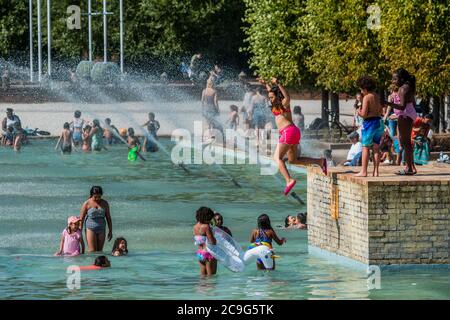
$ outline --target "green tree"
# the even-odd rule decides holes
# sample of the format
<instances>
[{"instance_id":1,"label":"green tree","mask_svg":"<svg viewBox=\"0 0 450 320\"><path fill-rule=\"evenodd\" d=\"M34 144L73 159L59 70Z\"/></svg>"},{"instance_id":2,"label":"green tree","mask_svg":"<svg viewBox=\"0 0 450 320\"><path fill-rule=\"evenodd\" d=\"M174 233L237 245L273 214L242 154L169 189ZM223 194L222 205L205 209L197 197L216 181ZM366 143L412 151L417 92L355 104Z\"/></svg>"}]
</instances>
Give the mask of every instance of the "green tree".
<instances>
[{"instance_id":1,"label":"green tree","mask_svg":"<svg viewBox=\"0 0 450 320\"><path fill-rule=\"evenodd\" d=\"M6 57L25 50L28 48L28 24L23 22L28 21L28 2L21 0L0 0L0 57Z\"/></svg>"},{"instance_id":2,"label":"green tree","mask_svg":"<svg viewBox=\"0 0 450 320\"><path fill-rule=\"evenodd\" d=\"M245 18L246 25L244 29L246 36L245 43L248 45L243 49L251 54L249 63L257 75L267 79L273 76L280 78L286 85L303 86L311 82L312 76L308 71L305 64L305 58L309 52L309 48L302 25L302 17L304 13L305 1L299 0L290 1L288 0L244 0L246 5Z\"/></svg>"},{"instance_id":3,"label":"green tree","mask_svg":"<svg viewBox=\"0 0 450 320\"><path fill-rule=\"evenodd\" d=\"M345 1L323 0L308 0L306 7L307 14L304 21L312 53L306 59L309 70L317 75L317 85L323 86L333 92L354 91L356 81L360 75L367 74L376 77L384 83L388 76L385 66L384 57L380 55L380 46L377 40L377 31L367 27L367 22L369 15L366 11L372 1L349 0Z\"/></svg>"},{"instance_id":4,"label":"green tree","mask_svg":"<svg viewBox=\"0 0 450 320\"><path fill-rule=\"evenodd\" d=\"M449 50L450 28L450 11L448 1L408 0L393 0L380 2L382 27L379 34L381 53L387 60L387 67L390 72L402 66L417 77L417 92L421 97L438 96L450 93L449 87L450 83L450 54Z\"/></svg>"},{"instance_id":5,"label":"green tree","mask_svg":"<svg viewBox=\"0 0 450 320\"><path fill-rule=\"evenodd\" d=\"M150 62L150 66L163 69L169 66L175 66L183 57L189 60L193 53L202 52L212 61L242 67L245 54L238 52L243 40L242 21L244 10L243 0L219 0L215 1L205 0L138 0L134 1L124 1L125 39L125 60L129 65L134 63L142 71L145 62ZM88 40L87 0L52 0L52 54L54 59L74 64L83 58L87 59ZM13 58L20 53L26 58L28 50L28 1L18 0L0 0L0 55L7 59ZM109 58L118 59L119 51L119 1L107 1L107 10L114 15L108 15L108 46ZM94 57L103 58L103 20L101 15L92 17L93 53ZM66 22L68 15L66 11L69 5L79 5L83 14L81 30L68 30ZM43 59L46 58L47 33L46 28L46 1L42 1L42 29ZM34 1L34 52L37 52L36 18L37 14L36 1ZM102 1L92 1L92 12L102 12Z\"/></svg>"}]
</instances>

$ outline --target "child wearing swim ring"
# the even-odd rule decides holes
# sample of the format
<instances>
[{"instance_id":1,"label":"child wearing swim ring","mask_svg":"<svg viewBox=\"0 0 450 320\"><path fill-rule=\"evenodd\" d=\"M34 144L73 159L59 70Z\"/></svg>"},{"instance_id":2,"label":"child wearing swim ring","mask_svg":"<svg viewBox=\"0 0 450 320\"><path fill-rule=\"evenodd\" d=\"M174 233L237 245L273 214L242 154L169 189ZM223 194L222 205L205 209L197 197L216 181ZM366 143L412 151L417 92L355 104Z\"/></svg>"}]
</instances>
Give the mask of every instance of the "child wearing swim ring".
<instances>
[{"instance_id":1,"label":"child wearing swim ring","mask_svg":"<svg viewBox=\"0 0 450 320\"><path fill-rule=\"evenodd\" d=\"M200 207L196 212L196 218L197 222L194 226L193 230L194 240L195 245L198 246L197 256L199 261L200 270L200 274L203 276L207 275L210 276L216 274L217 268L217 262L215 258L207 251L206 246L206 241L207 241L214 245L216 244L216 240L212 232L211 228L210 223L214 216L214 212L210 208L204 207Z\"/></svg>"},{"instance_id":2,"label":"child wearing swim ring","mask_svg":"<svg viewBox=\"0 0 450 320\"><path fill-rule=\"evenodd\" d=\"M114 256L121 256L126 255L128 254L127 243L126 239L122 237L120 237L115 240L111 254Z\"/></svg>"},{"instance_id":3,"label":"child wearing swim ring","mask_svg":"<svg viewBox=\"0 0 450 320\"><path fill-rule=\"evenodd\" d=\"M285 237L279 239L272 227L269 216L267 214L263 214L258 217L257 222L258 228L253 230L251 234L250 242L253 243L249 247L249 249L253 248L253 247L261 245L265 245L271 249L272 249L272 241L274 241L280 246L287 242ZM257 270L265 270L264 264L259 258L257 261ZM274 262L272 270L275 270L275 260Z\"/></svg>"},{"instance_id":4,"label":"child wearing swim ring","mask_svg":"<svg viewBox=\"0 0 450 320\"><path fill-rule=\"evenodd\" d=\"M80 252L84 254L85 248L80 228L79 229L80 218L75 216L70 216L68 219L68 226L63 231L61 236L61 240L59 250L55 254L55 256L65 255L68 256L75 256L80 254ZM81 250L79 249L81 245Z\"/></svg>"}]
</instances>

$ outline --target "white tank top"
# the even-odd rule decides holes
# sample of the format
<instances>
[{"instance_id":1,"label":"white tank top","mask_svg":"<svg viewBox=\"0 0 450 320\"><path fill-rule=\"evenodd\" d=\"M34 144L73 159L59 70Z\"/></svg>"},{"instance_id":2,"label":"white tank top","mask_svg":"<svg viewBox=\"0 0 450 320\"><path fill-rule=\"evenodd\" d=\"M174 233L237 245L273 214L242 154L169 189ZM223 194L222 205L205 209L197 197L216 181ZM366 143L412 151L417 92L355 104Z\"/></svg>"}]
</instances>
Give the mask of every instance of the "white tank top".
<instances>
[{"instance_id":1,"label":"white tank top","mask_svg":"<svg viewBox=\"0 0 450 320\"><path fill-rule=\"evenodd\" d=\"M8 118L7 119L6 123L6 127L13 127L15 130L15 124L19 122L19 118L15 115L13 115L13 119L12 120Z\"/></svg>"},{"instance_id":2,"label":"white tank top","mask_svg":"<svg viewBox=\"0 0 450 320\"><path fill-rule=\"evenodd\" d=\"M73 121L73 125L74 129L77 129L77 131L81 130L83 126L84 121L82 119L78 118L74 118Z\"/></svg>"}]
</instances>

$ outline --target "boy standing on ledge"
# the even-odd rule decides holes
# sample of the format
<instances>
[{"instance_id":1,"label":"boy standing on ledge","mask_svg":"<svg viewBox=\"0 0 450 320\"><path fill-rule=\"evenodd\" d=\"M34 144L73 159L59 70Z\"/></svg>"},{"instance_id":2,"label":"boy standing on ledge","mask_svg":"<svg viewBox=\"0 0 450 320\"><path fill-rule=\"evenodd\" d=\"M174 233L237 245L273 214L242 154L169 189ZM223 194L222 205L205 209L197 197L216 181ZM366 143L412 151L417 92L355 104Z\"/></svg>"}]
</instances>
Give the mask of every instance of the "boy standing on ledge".
<instances>
[{"instance_id":1,"label":"boy standing on ledge","mask_svg":"<svg viewBox=\"0 0 450 320\"><path fill-rule=\"evenodd\" d=\"M382 117L382 106L378 95L374 91L376 87L376 83L371 77L365 76L361 76L356 83L360 89L363 96L362 106L358 108L357 112L364 120L362 127L362 170L355 176L362 177L367 177L367 171L369 159L369 150L372 149L373 153L374 163L373 176L379 176L379 164L380 160L379 147L384 131L384 123Z\"/></svg>"}]
</instances>

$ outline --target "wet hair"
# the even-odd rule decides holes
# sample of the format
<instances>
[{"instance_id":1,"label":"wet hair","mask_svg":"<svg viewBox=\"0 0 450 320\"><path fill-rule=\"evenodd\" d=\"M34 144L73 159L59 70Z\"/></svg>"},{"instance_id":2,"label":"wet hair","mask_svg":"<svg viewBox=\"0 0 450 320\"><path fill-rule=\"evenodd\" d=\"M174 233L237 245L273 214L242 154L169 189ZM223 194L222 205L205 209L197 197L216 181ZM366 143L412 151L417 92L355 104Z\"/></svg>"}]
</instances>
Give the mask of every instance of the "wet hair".
<instances>
[{"instance_id":1,"label":"wet hair","mask_svg":"<svg viewBox=\"0 0 450 320\"><path fill-rule=\"evenodd\" d=\"M126 250L125 248L124 252L128 253L128 249L127 249L128 247L126 239L123 237L117 237L115 241L113 246L112 253L113 255L114 253L114 252L119 250L119 246L122 240L123 242L124 240L125 244Z\"/></svg>"},{"instance_id":2,"label":"wet hair","mask_svg":"<svg viewBox=\"0 0 450 320\"><path fill-rule=\"evenodd\" d=\"M131 136L135 134L133 133L135 133L133 128L131 127L129 128L128 129L128 135L130 135Z\"/></svg>"},{"instance_id":3,"label":"wet hair","mask_svg":"<svg viewBox=\"0 0 450 320\"><path fill-rule=\"evenodd\" d=\"M370 92L374 91L376 88L376 84L375 80L372 77L364 75L357 80L357 86L362 89L364 89Z\"/></svg>"},{"instance_id":4,"label":"wet hair","mask_svg":"<svg viewBox=\"0 0 450 320\"><path fill-rule=\"evenodd\" d=\"M65 122L63 126L64 129L70 129L70 124L67 122Z\"/></svg>"},{"instance_id":5,"label":"wet hair","mask_svg":"<svg viewBox=\"0 0 450 320\"><path fill-rule=\"evenodd\" d=\"M394 73L395 74L402 80L409 85L413 93L415 93L416 89L416 80L415 76L411 75L408 71L402 68L398 68Z\"/></svg>"},{"instance_id":6,"label":"wet hair","mask_svg":"<svg viewBox=\"0 0 450 320\"><path fill-rule=\"evenodd\" d=\"M269 216L266 214L261 214L257 219L257 224L259 229L268 230L273 230L273 228L272 228Z\"/></svg>"},{"instance_id":7,"label":"wet hair","mask_svg":"<svg viewBox=\"0 0 450 320\"><path fill-rule=\"evenodd\" d=\"M203 223L208 225L213 218L214 216L214 213L210 208L206 207L200 207L196 212L196 218L197 222Z\"/></svg>"},{"instance_id":8,"label":"wet hair","mask_svg":"<svg viewBox=\"0 0 450 320\"><path fill-rule=\"evenodd\" d=\"M288 215L287 217L286 215L285 222L285 226L286 228L289 227L289 219L291 216L292 215Z\"/></svg>"},{"instance_id":9,"label":"wet hair","mask_svg":"<svg viewBox=\"0 0 450 320\"><path fill-rule=\"evenodd\" d=\"M79 118L81 115L81 111L80 110L76 110L74 113L74 117L77 118Z\"/></svg>"},{"instance_id":10,"label":"wet hair","mask_svg":"<svg viewBox=\"0 0 450 320\"><path fill-rule=\"evenodd\" d=\"M276 110L285 112L286 110L286 109L282 104L282 100L285 98L281 91L277 85L273 85L269 91L269 93L272 92L277 98L280 102L279 105L274 105L272 102L270 106L273 110L274 107Z\"/></svg>"},{"instance_id":11,"label":"wet hair","mask_svg":"<svg viewBox=\"0 0 450 320\"><path fill-rule=\"evenodd\" d=\"M101 186L92 186L90 190L90 197L92 197L94 195L103 195L103 191Z\"/></svg>"},{"instance_id":12,"label":"wet hair","mask_svg":"<svg viewBox=\"0 0 450 320\"><path fill-rule=\"evenodd\" d=\"M93 126L96 127L94 126L99 127L100 127L100 123L98 119L94 119L93 122Z\"/></svg>"},{"instance_id":13,"label":"wet hair","mask_svg":"<svg viewBox=\"0 0 450 320\"><path fill-rule=\"evenodd\" d=\"M304 213L299 213L297 216L297 217L300 222L300 223L305 224L307 224L307 214L306 212Z\"/></svg>"},{"instance_id":14,"label":"wet hair","mask_svg":"<svg viewBox=\"0 0 450 320\"><path fill-rule=\"evenodd\" d=\"M105 256L98 256L95 260L94 265L97 266L101 267L105 267L107 266L109 261L107 257Z\"/></svg>"},{"instance_id":15,"label":"wet hair","mask_svg":"<svg viewBox=\"0 0 450 320\"><path fill-rule=\"evenodd\" d=\"M155 118L155 114L153 112L149 112L148 114L149 118L152 117L150 118Z\"/></svg>"},{"instance_id":16,"label":"wet hair","mask_svg":"<svg viewBox=\"0 0 450 320\"><path fill-rule=\"evenodd\" d=\"M301 114L301 107L299 106L295 106L293 109L293 113L296 114Z\"/></svg>"},{"instance_id":17,"label":"wet hair","mask_svg":"<svg viewBox=\"0 0 450 320\"><path fill-rule=\"evenodd\" d=\"M234 105L230 105L230 109L233 111L239 112L238 111L238 106Z\"/></svg>"}]
</instances>

